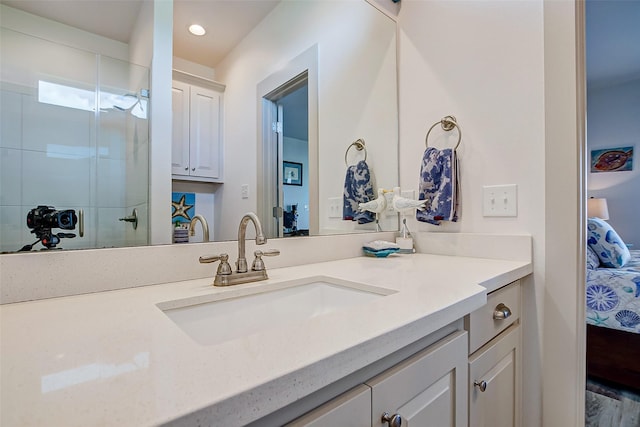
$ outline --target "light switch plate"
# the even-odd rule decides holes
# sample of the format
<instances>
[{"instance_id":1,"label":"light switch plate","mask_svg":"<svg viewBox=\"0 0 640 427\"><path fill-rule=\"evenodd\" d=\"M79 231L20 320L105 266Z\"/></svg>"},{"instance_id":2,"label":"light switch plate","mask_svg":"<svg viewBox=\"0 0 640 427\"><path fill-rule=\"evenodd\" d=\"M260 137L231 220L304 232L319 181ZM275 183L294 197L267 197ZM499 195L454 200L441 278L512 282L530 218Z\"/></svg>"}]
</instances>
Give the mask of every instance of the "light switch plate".
<instances>
[{"instance_id":1,"label":"light switch plate","mask_svg":"<svg viewBox=\"0 0 640 427\"><path fill-rule=\"evenodd\" d=\"M342 211L343 197L332 197L328 199L328 217L333 218L342 219Z\"/></svg>"},{"instance_id":2,"label":"light switch plate","mask_svg":"<svg viewBox=\"0 0 640 427\"><path fill-rule=\"evenodd\" d=\"M517 185L512 184L510 185L484 186L483 189L483 216L488 217L517 217Z\"/></svg>"},{"instance_id":3,"label":"light switch plate","mask_svg":"<svg viewBox=\"0 0 640 427\"><path fill-rule=\"evenodd\" d=\"M249 186L248 184L245 184L241 185L241 198L244 199L248 199L249 197Z\"/></svg>"}]
</instances>

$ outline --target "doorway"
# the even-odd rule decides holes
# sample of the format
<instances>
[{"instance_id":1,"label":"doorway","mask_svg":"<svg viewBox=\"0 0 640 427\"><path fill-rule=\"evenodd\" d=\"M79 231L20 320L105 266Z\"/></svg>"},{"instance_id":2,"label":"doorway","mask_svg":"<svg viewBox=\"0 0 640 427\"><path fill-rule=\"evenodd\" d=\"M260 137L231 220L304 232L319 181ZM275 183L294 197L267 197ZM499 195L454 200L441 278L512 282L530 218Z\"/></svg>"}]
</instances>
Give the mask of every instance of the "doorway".
<instances>
[{"instance_id":1,"label":"doorway","mask_svg":"<svg viewBox=\"0 0 640 427\"><path fill-rule=\"evenodd\" d=\"M312 235L317 235L319 227L318 198L318 61L317 45L313 45L257 85L258 120L257 169L257 214L263 226L263 230L267 238Z\"/></svg>"},{"instance_id":2,"label":"doorway","mask_svg":"<svg viewBox=\"0 0 640 427\"><path fill-rule=\"evenodd\" d=\"M263 128L270 127L271 131L263 137L263 154L270 158L272 163L267 169L276 173L268 173L264 182L264 194L268 196L271 207L272 217L263 222L267 231L267 237L285 237L309 235L309 173L310 165L309 158L308 71L307 70L263 97Z\"/></svg>"}]
</instances>

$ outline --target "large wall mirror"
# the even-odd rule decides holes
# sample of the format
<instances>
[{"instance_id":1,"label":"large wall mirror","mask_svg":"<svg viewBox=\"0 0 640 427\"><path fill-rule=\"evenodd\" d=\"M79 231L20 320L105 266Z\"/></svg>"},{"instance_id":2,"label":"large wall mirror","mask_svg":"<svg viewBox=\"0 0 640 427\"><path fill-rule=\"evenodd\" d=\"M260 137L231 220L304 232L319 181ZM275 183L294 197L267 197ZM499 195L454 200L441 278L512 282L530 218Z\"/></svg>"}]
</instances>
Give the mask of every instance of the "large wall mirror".
<instances>
[{"instance_id":1,"label":"large wall mirror","mask_svg":"<svg viewBox=\"0 0 640 427\"><path fill-rule=\"evenodd\" d=\"M193 87L189 96L205 98L211 89L221 97L215 113L219 120L219 162L214 178L172 172L172 217L164 224L151 224L170 233L197 215L208 223L210 241L235 240L241 215L256 210L273 237L396 230L398 216L383 214L379 225L342 219L342 201L347 167L367 158L373 188L391 188L398 184L398 126L395 22L373 5L380 0L290 1L174 0L173 46L174 87ZM2 0L1 119L0 252L14 252L33 243L32 250L43 249L47 240L52 248L73 249L149 245L149 197L153 197L153 183L149 183L149 124L154 116L149 104L154 92L171 88L152 88L149 31L153 1L58 1ZM199 37L188 33L189 24L201 24L208 33ZM303 63L301 71L272 88L268 86ZM208 103L185 104L193 110L211 112ZM204 230L197 224L191 241L202 242ZM353 141L365 140L365 150L353 149ZM73 231L64 225L78 221ZM55 206L55 211L37 206ZM78 223L84 223L81 238ZM178 105L174 96L174 115Z\"/></svg>"}]
</instances>

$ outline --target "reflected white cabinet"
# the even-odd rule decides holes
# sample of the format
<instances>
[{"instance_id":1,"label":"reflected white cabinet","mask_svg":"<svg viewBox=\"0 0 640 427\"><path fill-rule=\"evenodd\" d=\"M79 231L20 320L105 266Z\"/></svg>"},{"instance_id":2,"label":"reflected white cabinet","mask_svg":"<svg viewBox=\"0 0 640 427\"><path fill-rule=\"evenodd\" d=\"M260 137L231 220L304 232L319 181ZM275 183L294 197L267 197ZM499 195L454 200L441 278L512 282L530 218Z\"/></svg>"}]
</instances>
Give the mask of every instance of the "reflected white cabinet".
<instances>
[{"instance_id":1,"label":"reflected white cabinet","mask_svg":"<svg viewBox=\"0 0 640 427\"><path fill-rule=\"evenodd\" d=\"M521 363L520 288L520 282L517 281L488 295L487 304L469 315L467 321L470 334L470 349L473 353L469 357L469 427L520 427L520 404L521 394L520 387Z\"/></svg>"},{"instance_id":2,"label":"reflected white cabinet","mask_svg":"<svg viewBox=\"0 0 640 427\"><path fill-rule=\"evenodd\" d=\"M173 115L172 124L172 174L174 179L196 180L214 182L221 182L222 175L222 91L212 89L174 80L172 87L172 111Z\"/></svg>"}]
</instances>

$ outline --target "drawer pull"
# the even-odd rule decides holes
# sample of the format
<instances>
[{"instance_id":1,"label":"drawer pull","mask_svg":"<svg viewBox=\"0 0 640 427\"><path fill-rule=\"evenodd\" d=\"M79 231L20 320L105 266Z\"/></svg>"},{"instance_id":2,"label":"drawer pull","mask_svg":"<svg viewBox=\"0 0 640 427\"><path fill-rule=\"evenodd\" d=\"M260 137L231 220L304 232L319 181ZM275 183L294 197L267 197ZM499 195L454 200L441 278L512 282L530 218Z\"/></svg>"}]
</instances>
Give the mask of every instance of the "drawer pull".
<instances>
[{"instance_id":1,"label":"drawer pull","mask_svg":"<svg viewBox=\"0 0 640 427\"><path fill-rule=\"evenodd\" d=\"M402 419L400 415L399 414L395 414L391 416L386 412L384 412L381 417L382 422L387 422L389 427L401 427L402 423Z\"/></svg>"},{"instance_id":2,"label":"drawer pull","mask_svg":"<svg viewBox=\"0 0 640 427\"><path fill-rule=\"evenodd\" d=\"M474 386L478 387L481 392L485 392L487 386L487 382L485 380L477 381L478 380L474 381Z\"/></svg>"},{"instance_id":3,"label":"drawer pull","mask_svg":"<svg viewBox=\"0 0 640 427\"><path fill-rule=\"evenodd\" d=\"M496 307L493 314L493 319L496 320L502 320L506 319L511 316L512 312L511 311L505 304L501 303L496 306Z\"/></svg>"}]
</instances>

